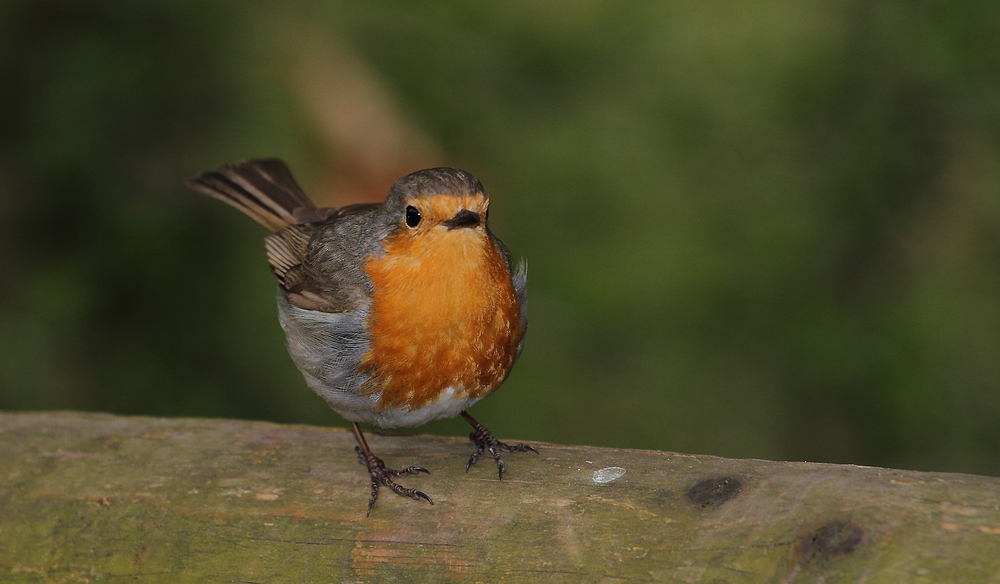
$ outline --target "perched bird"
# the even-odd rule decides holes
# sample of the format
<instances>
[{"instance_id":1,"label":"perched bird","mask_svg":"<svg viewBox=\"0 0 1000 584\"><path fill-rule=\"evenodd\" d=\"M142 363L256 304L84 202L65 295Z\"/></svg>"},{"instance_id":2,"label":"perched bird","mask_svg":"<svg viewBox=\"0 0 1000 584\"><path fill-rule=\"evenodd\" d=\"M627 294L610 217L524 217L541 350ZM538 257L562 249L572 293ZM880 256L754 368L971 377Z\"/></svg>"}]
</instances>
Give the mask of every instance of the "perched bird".
<instances>
[{"instance_id":1,"label":"perched bird","mask_svg":"<svg viewBox=\"0 0 1000 584\"><path fill-rule=\"evenodd\" d=\"M465 411L498 388L509 374L522 349L526 326L526 269L523 263L514 269L510 252L487 228L489 201L480 182L470 174L450 167L420 170L394 182L383 204L356 204L338 208L317 208L303 192L284 163L274 158L249 160L210 171L186 181L187 186L232 205L268 229L265 245L270 268L279 283L278 312L290 355L310 387L352 425L359 461L367 467L372 483L368 515L376 503L380 484L401 495L434 503L425 493L394 483L393 478L430 471L416 466L391 470L370 449L358 424L364 422L386 428L419 426L430 421L462 415L475 429L470 438L478 448L466 465L467 472L487 451L495 460L501 481L506 467L501 452L537 451L526 444L506 445Z\"/></svg>"}]
</instances>

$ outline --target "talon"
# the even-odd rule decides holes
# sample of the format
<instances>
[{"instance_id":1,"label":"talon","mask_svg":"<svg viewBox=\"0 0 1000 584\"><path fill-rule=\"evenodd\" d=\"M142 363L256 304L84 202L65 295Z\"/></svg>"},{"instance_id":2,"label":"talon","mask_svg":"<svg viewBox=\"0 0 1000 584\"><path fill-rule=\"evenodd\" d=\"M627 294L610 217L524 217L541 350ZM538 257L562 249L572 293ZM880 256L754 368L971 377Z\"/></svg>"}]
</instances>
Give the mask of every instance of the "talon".
<instances>
[{"instance_id":1,"label":"talon","mask_svg":"<svg viewBox=\"0 0 1000 584\"><path fill-rule=\"evenodd\" d=\"M372 482L372 489L370 497L367 508L366 517L369 517L371 512L373 509L377 500L378 496L379 482L373 479Z\"/></svg>"},{"instance_id":2,"label":"talon","mask_svg":"<svg viewBox=\"0 0 1000 584\"><path fill-rule=\"evenodd\" d=\"M475 431L469 435L471 440L477 447L477 451L471 455L466 466L466 473L488 451L497 464L499 481L503 479L503 473L507 470L501 452L522 452L531 451L539 454L534 447L522 443L512 446L498 440L489 429L481 424L465 412L460 413L473 427Z\"/></svg>"},{"instance_id":3,"label":"talon","mask_svg":"<svg viewBox=\"0 0 1000 584\"><path fill-rule=\"evenodd\" d=\"M432 500L425 494L424 493L419 491L415 491L411 496L414 500L418 500L418 498L422 498L432 505L434 504Z\"/></svg>"},{"instance_id":4,"label":"talon","mask_svg":"<svg viewBox=\"0 0 1000 584\"><path fill-rule=\"evenodd\" d=\"M369 516L377 501L380 485L388 488L398 495L406 496L414 500L424 499L433 506L433 501L424 493L415 489L403 487L394 482L392 478L408 475L415 475L421 473L431 474L427 469L415 466L410 466L400 470L388 469L380 458L371 453L357 424L351 423L360 446L355 447L359 462L367 467L371 483L371 493L368 504L366 516Z\"/></svg>"},{"instance_id":5,"label":"talon","mask_svg":"<svg viewBox=\"0 0 1000 584\"><path fill-rule=\"evenodd\" d=\"M478 451L472 454L469 459L466 466L466 472L468 473L471 467L478 462L483 453L483 449L481 446ZM478 445L474 433L470 435L470 440Z\"/></svg>"},{"instance_id":6,"label":"talon","mask_svg":"<svg viewBox=\"0 0 1000 584\"><path fill-rule=\"evenodd\" d=\"M401 470L390 469L385 467L384 462L373 454L358 454L363 463L367 465L372 485L372 489L366 516L369 516L377 501L380 485L388 488L399 495L408 497L414 500L424 499L433 505L433 501L424 493L415 489L404 487L394 482L391 478L407 475L414 475L422 472L430 474L428 470L421 467L412 466Z\"/></svg>"}]
</instances>

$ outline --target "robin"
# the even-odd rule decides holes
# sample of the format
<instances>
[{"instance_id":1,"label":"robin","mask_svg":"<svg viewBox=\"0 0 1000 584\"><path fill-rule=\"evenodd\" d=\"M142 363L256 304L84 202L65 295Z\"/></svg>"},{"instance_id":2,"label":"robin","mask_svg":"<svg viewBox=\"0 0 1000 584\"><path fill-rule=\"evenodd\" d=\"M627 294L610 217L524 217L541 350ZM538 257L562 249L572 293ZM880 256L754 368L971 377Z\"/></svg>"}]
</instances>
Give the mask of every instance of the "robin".
<instances>
[{"instance_id":1,"label":"robin","mask_svg":"<svg viewBox=\"0 0 1000 584\"><path fill-rule=\"evenodd\" d=\"M527 444L505 444L465 411L501 386L521 352L526 328L526 268L523 262L515 269L509 252L487 227L489 201L481 183L469 173L451 167L420 170L394 182L382 204L355 204L337 208L317 208L306 196L283 161L274 158L249 160L207 172L185 182L189 187L234 206L272 232L265 240L268 263L279 285L278 310L289 353L311 389L352 425L359 461L367 467L372 486L367 512L370 516L382 485L400 495L433 503L423 492L397 484L393 478L430 472L416 465L393 471L372 453L358 424L362 422L386 428L418 426L431 421L462 415L475 429L469 436L478 449L468 460L466 471L488 452L496 462L500 481L506 468L502 452L538 452Z\"/></svg>"}]
</instances>

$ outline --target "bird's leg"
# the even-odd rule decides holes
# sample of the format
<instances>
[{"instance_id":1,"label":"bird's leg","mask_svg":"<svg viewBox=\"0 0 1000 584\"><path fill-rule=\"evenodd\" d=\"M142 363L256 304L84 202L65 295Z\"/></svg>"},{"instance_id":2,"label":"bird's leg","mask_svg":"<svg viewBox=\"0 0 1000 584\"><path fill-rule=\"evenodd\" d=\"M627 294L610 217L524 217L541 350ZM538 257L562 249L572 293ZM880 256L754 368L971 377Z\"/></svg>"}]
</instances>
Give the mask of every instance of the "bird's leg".
<instances>
[{"instance_id":1,"label":"bird's leg","mask_svg":"<svg viewBox=\"0 0 1000 584\"><path fill-rule=\"evenodd\" d=\"M471 455L466 467L467 473L472 465L476 464L486 451L490 453L496 462L500 481L506 469L501 452L524 452L529 451L538 453L537 449L525 444L509 445L498 440L489 429L484 426L463 410L460 414L471 424L475 431L470 434L470 439L478 448L477 452Z\"/></svg>"},{"instance_id":2,"label":"bird's leg","mask_svg":"<svg viewBox=\"0 0 1000 584\"><path fill-rule=\"evenodd\" d=\"M421 467L411 466L401 470L395 470L386 468L382 460L375 456L371 451L357 423L352 422L352 429L358 444L355 448L360 463L368 468L372 487L366 515L369 516L377 500L380 484L385 486L397 494L409 497L414 500L424 499L433 505L433 501L424 493L412 488L405 488L390 480L403 475L425 473L430 474L428 470Z\"/></svg>"}]
</instances>

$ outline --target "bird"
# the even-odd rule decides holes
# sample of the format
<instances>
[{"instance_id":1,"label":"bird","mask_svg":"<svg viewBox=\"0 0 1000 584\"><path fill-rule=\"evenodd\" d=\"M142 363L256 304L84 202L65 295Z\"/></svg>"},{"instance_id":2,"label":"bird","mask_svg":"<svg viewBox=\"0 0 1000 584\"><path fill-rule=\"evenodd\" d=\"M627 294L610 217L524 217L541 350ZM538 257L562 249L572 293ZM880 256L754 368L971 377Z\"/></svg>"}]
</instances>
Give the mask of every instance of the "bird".
<instances>
[{"instance_id":1,"label":"bird","mask_svg":"<svg viewBox=\"0 0 1000 584\"><path fill-rule=\"evenodd\" d=\"M521 353L527 328L526 263L514 265L511 253L488 228L489 199L481 182L465 170L443 167L420 170L394 181L383 203L358 203L336 208L318 208L308 198L285 163L277 158L258 158L221 166L184 181L187 186L235 207L271 232L264 243L269 267L278 284L278 315L292 361L304 376L306 384L351 425L358 461L367 468L371 485L366 517L371 515L382 485L398 495L434 504L430 497L417 489L404 487L392 479L430 472L419 465L392 470L369 448L359 422L384 428L415 427L431 421L461 415L474 428L469 438L477 448L466 463L466 472L488 453L495 461L501 482L506 468L502 453L538 451L528 444L505 444L466 411L502 385Z\"/></svg>"}]
</instances>

